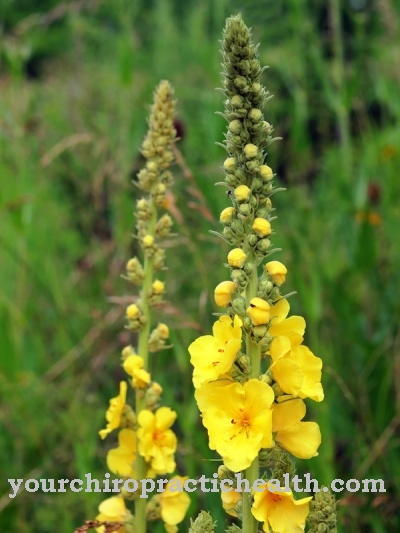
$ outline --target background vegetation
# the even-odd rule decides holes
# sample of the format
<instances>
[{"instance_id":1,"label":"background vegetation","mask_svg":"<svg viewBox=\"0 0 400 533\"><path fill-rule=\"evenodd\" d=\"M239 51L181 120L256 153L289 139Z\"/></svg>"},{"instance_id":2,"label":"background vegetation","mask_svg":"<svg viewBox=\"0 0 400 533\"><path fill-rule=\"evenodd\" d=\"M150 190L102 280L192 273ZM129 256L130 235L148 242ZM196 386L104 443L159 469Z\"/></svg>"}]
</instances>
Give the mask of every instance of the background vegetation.
<instances>
[{"instance_id":1,"label":"background vegetation","mask_svg":"<svg viewBox=\"0 0 400 533\"><path fill-rule=\"evenodd\" d=\"M176 88L183 160L175 169L176 183L171 203L177 236L169 244L169 269L166 275L169 303L159 314L172 327L174 348L153 360L153 373L164 386L164 401L179 412L179 473L194 477L217 470L205 436L194 401L187 345L200 333L209 332L213 319L212 290L226 275L223 265L227 249L207 231L218 230L218 213L229 204L224 191L213 184L221 180L224 151L213 143L223 140L224 120L214 112L222 109L222 94L213 89L221 84L219 41L226 16L240 11L260 43L261 63L269 65L264 82L274 96L265 112L281 140L270 147L269 162L288 191L277 196L276 244L284 248L281 257L290 270L286 289L299 291L291 301L293 311L306 315L308 344L325 362L326 401L312 408L312 416L322 425L323 441L319 456L303 466L324 484L335 478L383 478L386 494L340 493L339 510L340 531L381 533L399 531L400 501L400 268L399 226L400 106L399 4L393 0L232 0L136 0L79 0L63 3L56 0L3 1L0 13L1 48L0 101L0 429L0 529L4 532L44 533L69 532L96 515L101 493L21 493L10 501L8 478L78 478L89 472L103 480L107 445L98 439L109 398L115 395L121 375L119 353L130 338L124 327L124 312L131 290L121 278L126 260L135 252L131 237L135 191L130 181L140 167L139 146L146 129L146 117L156 83L167 77ZM215 496L196 494L191 507L192 517L202 505L212 511L221 528L226 519Z\"/></svg>"}]
</instances>

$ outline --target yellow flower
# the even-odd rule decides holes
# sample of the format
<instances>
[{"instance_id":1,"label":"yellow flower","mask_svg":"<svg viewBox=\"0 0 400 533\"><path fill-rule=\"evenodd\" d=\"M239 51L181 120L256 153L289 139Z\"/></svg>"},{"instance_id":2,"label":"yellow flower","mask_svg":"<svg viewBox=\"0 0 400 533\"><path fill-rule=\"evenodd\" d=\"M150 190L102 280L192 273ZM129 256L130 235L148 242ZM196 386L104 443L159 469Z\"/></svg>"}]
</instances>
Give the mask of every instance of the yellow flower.
<instances>
[{"instance_id":1,"label":"yellow flower","mask_svg":"<svg viewBox=\"0 0 400 533\"><path fill-rule=\"evenodd\" d=\"M258 152L258 147L255 145L251 143L249 143L245 145L244 150L245 155L247 159L251 159L257 156Z\"/></svg>"},{"instance_id":2,"label":"yellow flower","mask_svg":"<svg viewBox=\"0 0 400 533\"><path fill-rule=\"evenodd\" d=\"M321 383L321 378L322 360L314 355L306 346L301 345L293 346L288 338L284 336L278 336L273 339L269 350L273 363L270 368L282 391L288 394L302 398L308 397L318 402L323 400L324 395Z\"/></svg>"},{"instance_id":3,"label":"yellow flower","mask_svg":"<svg viewBox=\"0 0 400 533\"><path fill-rule=\"evenodd\" d=\"M232 326L232 319L228 316L223 316L213 325L213 335L202 336L197 339L190 345L188 349L191 356L191 363L194 367L193 376L193 382L196 389L204 383L215 380L221 375L229 371L234 362L241 345L242 329L241 331L242 322L238 316L235 316Z\"/></svg>"},{"instance_id":4,"label":"yellow flower","mask_svg":"<svg viewBox=\"0 0 400 533\"><path fill-rule=\"evenodd\" d=\"M129 478L135 478L135 471L133 467L136 457L136 435L134 431L127 429L122 429L118 435L119 446L110 450L107 455L107 465L109 470L115 474Z\"/></svg>"},{"instance_id":5,"label":"yellow flower","mask_svg":"<svg viewBox=\"0 0 400 533\"><path fill-rule=\"evenodd\" d=\"M163 323L159 323L157 327L157 330L159 335L161 339L166 340L169 336L169 329L167 325Z\"/></svg>"},{"instance_id":6,"label":"yellow flower","mask_svg":"<svg viewBox=\"0 0 400 533\"><path fill-rule=\"evenodd\" d=\"M120 389L119 396L115 397L110 400L110 404L106 414L107 425L105 429L99 431L99 436L103 439L110 433L115 429L119 427L121 422L121 418L125 408L127 388L127 382L120 382Z\"/></svg>"},{"instance_id":7,"label":"yellow flower","mask_svg":"<svg viewBox=\"0 0 400 533\"><path fill-rule=\"evenodd\" d=\"M165 285L162 281L158 280L155 280L152 285L152 289L154 294L159 295L163 294L165 290Z\"/></svg>"},{"instance_id":8,"label":"yellow flower","mask_svg":"<svg viewBox=\"0 0 400 533\"><path fill-rule=\"evenodd\" d=\"M246 260L246 255L241 248L234 248L228 253L228 257L227 257L229 265L232 267L237 268L241 268L244 264Z\"/></svg>"},{"instance_id":9,"label":"yellow flower","mask_svg":"<svg viewBox=\"0 0 400 533\"><path fill-rule=\"evenodd\" d=\"M132 517L131 513L126 508L125 503L123 498L119 496L114 496L103 501L99 506L99 513L95 519L99 521L110 522L124 522L128 520ZM96 528L97 533L104 533L105 531L104 525L99 527L100 528ZM118 529L118 533L126 533L125 527L123 527Z\"/></svg>"},{"instance_id":10,"label":"yellow flower","mask_svg":"<svg viewBox=\"0 0 400 533\"><path fill-rule=\"evenodd\" d=\"M229 172L232 171L232 172L235 170L236 166L236 162L235 158L231 157L228 157L224 162L223 166L225 170Z\"/></svg>"},{"instance_id":11,"label":"yellow flower","mask_svg":"<svg viewBox=\"0 0 400 533\"><path fill-rule=\"evenodd\" d=\"M304 418L306 411L305 403L300 399L295 399L279 403L273 404L272 427L272 431L276 433L275 439L283 448L296 457L303 459L309 459L314 456L318 455L317 450L321 442L321 434L318 424L314 422L299 422Z\"/></svg>"},{"instance_id":12,"label":"yellow flower","mask_svg":"<svg viewBox=\"0 0 400 533\"><path fill-rule=\"evenodd\" d=\"M190 503L190 497L183 489L184 482L189 478L187 477L175 476L170 479L166 487L165 491L160 494L161 517L164 522L167 531L171 531L167 526L174 526L183 521Z\"/></svg>"},{"instance_id":13,"label":"yellow flower","mask_svg":"<svg viewBox=\"0 0 400 533\"><path fill-rule=\"evenodd\" d=\"M154 237L150 235L147 235L143 237L143 245L145 248L149 248L153 245L154 241Z\"/></svg>"},{"instance_id":14,"label":"yellow flower","mask_svg":"<svg viewBox=\"0 0 400 533\"><path fill-rule=\"evenodd\" d=\"M267 533L271 530L276 533L302 533L305 528L305 524L309 511L309 503L312 497L308 497L298 500L294 500L292 492L274 492L269 490L273 490L274 486L266 482L264 485L260 485L259 489L261 492L254 492L254 502L251 510L254 517L259 521L264 521L263 530Z\"/></svg>"},{"instance_id":15,"label":"yellow flower","mask_svg":"<svg viewBox=\"0 0 400 533\"><path fill-rule=\"evenodd\" d=\"M265 165L261 165L260 168L260 174L263 180L268 181L270 181L273 177L273 172L271 168L269 166Z\"/></svg>"},{"instance_id":16,"label":"yellow flower","mask_svg":"<svg viewBox=\"0 0 400 533\"><path fill-rule=\"evenodd\" d=\"M235 197L238 202L244 202L248 200L251 194L251 192L250 188L245 185L240 185L234 189L234 195Z\"/></svg>"},{"instance_id":17,"label":"yellow flower","mask_svg":"<svg viewBox=\"0 0 400 533\"><path fill-rule=\"evenodd\" d=\"M232 297L232 292L236 291L236 284L232 281L224 281L219 283L215 289L214 294L215 301L218 306L221 307L228 305L231 301Z\"/></svg>"},{"instance_id":18,"label":"yellow flower","mask_svg":"<svg viewBox=\"0 0 400 533\"><path fill-rule=\"evenodd\" d=\"M175 463L173 454L176 450L177 440L176 436L170 428L176 419L176 412L167 407L161 407L154 413L146 409L139 412L138 419L139 428L137 432L139 453L145 458L147 462L151 462L151 468L158 474L170 473L174 471L175 467Z\"/></svg>"},{"instance_id":19,"label":"yellow flower","mask_svg":"<svg viewBox=\"0 0 400 533\"><path fill-rule=\"evenodd\" d=\"M126 310L126 315L129 320L134 320L139 317L140 311L137 305L136 304L132 304L128 306Z\"/></svg>"},{"instance_id":20,"label":"yellow flower","mask_svg":"<svg viewBox=\"0 0 400 533\"><path fill-rule=\"evenodd\" d=\"M269 261L265 266L265 271L272 280L275 283L280 286L285 282L287 271L287 269L284 264L278 261Z\"/></svg>"},{"instance_id":21,"label":"yellow flower","mask_svg":"<svg viewBox=\"0 0 400 533\"><path fill-rule=\"evenodd\" d=\"M206 384L196 391L196 399L203 416L203 425L207 428L209 437L209 447L217 451L222 457L225 465L234 472L242 471L251 465L261 448L269 448L272 444L272 417L271 406L274 400L274 394L272 388L264 382L255 379L251 379L243 385L237 382L232 383L222 380Z\"/></svg>"},{"instance_id":22,"label":"yellow flower","mask_svg":"<svg viewBox=\"0 0 400 533\"><path fill-rule=\"evenodd\" d=\"M143 358L137 355L129 355L123 363L123 367L126 373L133 377L133 386L136 388L143 388L147 386L150 382L150 375L147 371L143 369L144 363Z\"/></svg>"},{"instance_id":23,"label":"yellow flower","mask_svg":"<svg viewBox=\"0 0 400 533\"><path fill-rule=\"evenodd\" d=\"M235 212L235 208L233 207L227 207L221 212L220 217L220 221L223 223L228 224L232 221L233 215Z\"/></svg>"},{"instance_id":24,"label":"yellow flower","mask_svg":"<svg viewBox=\"0 0 400 533\"><path fill-rule=\"evenodd\" d=\"M256 326L268 323L270 318L270 306L267 301L257 297L251 299L250 304L246 311L250 317L253 325Z\"/></svg>"},{"instance_id":25,"label":"yellow flower","mask_svg":"<svg viewBox=\"0 0 400 533\"><path fill-rule=\"evenodd\" d=\"M236 511L236 507L237 503L241 500L242 496L241 492L236 492L233 488L229 491L221 491L221 495L222 505L223 509L231 516L238 517L238 515Z\"/></svg>"},{"instance_id":26,"label":"yellow flower","mask_svg":"<svg viewBox=\"0 0 400 533\"><path fill-rule=\"evenodd\" d=\"M270 235L272 231L270 222L267 220L263 218L259 217L255 218L253 223L252 228L256 235L260 237L264 237Z\"/></svg>"},{"instance_id":27,"label":"yellow flower","mask_svg":"<svg viewBox=\"0 0 400 533\"><path fill-rule=\"evenodd\" d=\"M292 343L298 345L302 342L306 325L303 317L299 316L293 316L286 318L290 309L290 305L286 299L279 299L270 309L271 324L269 328L269 333L274 337L279 335L283 335L289 338Z\"/></svg>"}]
</instances>

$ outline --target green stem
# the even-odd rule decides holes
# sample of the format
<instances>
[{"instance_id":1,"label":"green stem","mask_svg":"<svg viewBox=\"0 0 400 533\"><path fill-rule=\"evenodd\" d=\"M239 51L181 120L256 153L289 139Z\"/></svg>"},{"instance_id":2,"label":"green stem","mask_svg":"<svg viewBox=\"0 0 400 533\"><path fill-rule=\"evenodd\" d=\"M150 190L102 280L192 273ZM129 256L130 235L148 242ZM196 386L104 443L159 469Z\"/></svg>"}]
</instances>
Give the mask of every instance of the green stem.
<instances>
[{"instance_id":1,"label":"green stem","mask_svg":"<svg viewBox=\"0 0 400 533\"><path fill-rule=\"evenodd\" d=\"M144 369L148 371L149 361L149 353L148 344L151 326L150 307L148 297L153 280L154 268L152 259L146 256L144 262L144 278L141 296L141 309L147 320L146 323L140 331L138 341L138 354L142 357L144 364ZM146 533L146 500L138 497L135 501L135 533ZM138 481L146 478L146 462L143 456L137 453L136 460L136 476ZM141 411L146 408L145 397L142 389L138 388L136 391L136 415L138 416ZM156 207L153 205L151 221L149 221L148 234L154 236L154 231L157 218L157 214Z\"/></svg>"},{"instance_id":2,"label":"green stem","mask_svg":"<svg viewBox=\"0 0 400 533\"><path fill-rule=\"evenodd\" d=\"M250 359L251 369L250 377L254 379L258 379L261 368L261 348L253 342L249 334L246 334L246 353ZM258 522L253 516L251 512L251 507L252 499L251 495L245 494L243 498L243 518L242 529L243 533L257 533L258 529ZM250 277L249 283L246 289L246 299L247 303L257 294L258 278L258 273L256 267ZM255 480L259 478L259 459L257 455L250 467L245 470L245 477L249 482L250 487L252 487Z\"/></svg>"},{"instance_id":3,"label":"green stem","mask_svg":"<svg viewBox=\"0 0 400 533\"><path fill-rule=\"evenodd\" d=\"M257 533L258 529L258 522L253 516L251 512L251 508L252 498L251 494L244 493L243 502L243 518L242 529L243 533ZM259 478L259 460L258 455L254 460L250 467L245 470L245 479L249 481L250 488L252 487L255 480Z\"/></svg>"}]
</instances>

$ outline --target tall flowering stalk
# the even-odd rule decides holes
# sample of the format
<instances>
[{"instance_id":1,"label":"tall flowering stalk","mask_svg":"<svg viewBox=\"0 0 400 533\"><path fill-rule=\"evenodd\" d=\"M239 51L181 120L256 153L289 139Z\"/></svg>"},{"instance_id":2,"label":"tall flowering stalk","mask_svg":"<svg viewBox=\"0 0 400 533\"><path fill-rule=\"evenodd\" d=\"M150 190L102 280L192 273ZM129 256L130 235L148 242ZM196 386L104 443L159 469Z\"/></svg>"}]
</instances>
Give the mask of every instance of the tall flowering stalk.
<instances>
[{"instance_id":1,"label":"tall flowering stalk","mask_svg":"<svg viewBox=\"0 0 400 533\"><path fill-rule=\"evenodd\" d=\"M196 398L209 438L209 446L221 455L224 464L219 469L219 477L236 489L234 473L241 472L251 487L256 479L261 478L261 467L264 479L278 479L283 486L284 474L294 475L295 471L291 456L307 459L316 455L322 438L316 422L303 422L306 412L306 397L318 402L323 400L321 377L322 361L304 345L305 320L299 316L289 316L290 305L282 289L288 270L280 261L269 259L276 250L272 246L274 210L271 198L277 190L274 185L274 173L266 161L266 149L272 140L273 127L264 119L263 108L269 96L260 81L262 71L250 33L239 15L227 20L222 42L225 106L224 116L229 124L223 145L228 155L223 166L231 205L222 211L220 218L223 228L221 236L232 248L226 258L231 280L222 281L215 289L216 304L227 309L213 325L213 334L199 337L189 346ZM222 504L228 513L241 519L243 533L256 533L261 521L265 532L296 533L304 531L312 497L296 500L292 491L279 492L265 481L258 493L222 492ZM314 531L334 531L334 529L314 529Z\"/></svg>"},{"instance_id":2,"label":"tall flowering stalk","mask_svg":"<svg viewBox=\"0 0 400 533\"><path fill-rule=\"evenodd\" d=\"M167 213L159 214L165 207L167 190L174 181L169 168L173 160L172 148L176 134L173 124L174 112L173 92L169 83L163 80L156 90L149 122L149 131L143 142L141 150L146 162L145 167L138 173L136 185L145 195L137 201L137 232L136 237L142 252L142 258L134 257L127 262L127 279L140 288L140 293L134 302L126 308L127 327L138 335L137 352L131 345L122 349L122 366L129 379L120 383L119 395L111 400L106 414L107 426L99 432L103 439L114 430L118 430L118 446L107 453L107 468L123 481L130 479L137 481L137 489L132 482L132 489L124 487L121 493L106 500L100 506L97 521L120 523L120 533L146 533L146 522L162 519L169 533L177 532L177 523L183 520L189 504L189 496L185 493L174 490L174 485L180 486L185 480L177 475L163 484L164 492L156 494L149 500L141 496L142 492L141 480L173 473L176 466L174 456L178 440L171 428L176 418L176 413L168 407L159 406L162 388L150 375L149 355L164 349L170 332L166 324L160 323L154 325L153 310L163 302L165 286L158 276L165 267L165 251L161 246L162 240L170 235L172 220ZM126 401L129 384L134 391L134 409ZM134 516L126 507L127 500L134 500ZM98 531L103 532L105 526L99 526Z\"/></svg>"}]
</instances>

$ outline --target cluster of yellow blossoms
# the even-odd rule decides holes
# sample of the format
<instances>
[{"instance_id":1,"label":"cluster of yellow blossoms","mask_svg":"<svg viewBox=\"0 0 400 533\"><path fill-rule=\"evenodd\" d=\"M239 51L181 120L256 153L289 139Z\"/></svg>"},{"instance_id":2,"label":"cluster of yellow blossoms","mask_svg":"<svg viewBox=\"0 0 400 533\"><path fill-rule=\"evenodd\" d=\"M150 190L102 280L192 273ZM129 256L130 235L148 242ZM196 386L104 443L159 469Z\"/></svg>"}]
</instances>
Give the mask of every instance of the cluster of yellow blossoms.
<instances>
[{"instance_id":1,"label":"cluster of yellow blossoms","mask_svg":"<svg viewBox=\"0 0 400 533\"><path fill-rule=\"evenodd\" d=\"M107 522L119 522L122 526L117 530L122 533L146 533L146 522L162 519L168 533L174 533L178 530L177 524L183 520L190 502L189 497L186 493L173 490L177 479L182 484L186 479L179 476L171 478L163 491L151 497L148 502L141 495L141 480L152 478L156 476L173 473L176 467L174 455L177 447L177 438L171 428L176 418L176 412L167 407L158 407L162 388L158 383L152 380L149 370L149 353L163 349L169 336L169 328L161 322L151 331L151 311L161 304L165 288L163 282L154 278L154 274L164 268L164 249L160 247L160 241L168 235L173 222L167 213L158 218L158 209L164 207L167 188L172 182L172 176L168 168L173 158L171 147L176 135L173 125L174 105L172 89L168 82L161 82L156 92L149 123L149 131L142 145L142 153L146 160L146 166L139 172L137 186L148 195L137 201L137 238L144 257L143 266L137 256L127 262L127 279L141 288L138 299L127 307L126 314L129 329L138 334L138 355L130 345L122 349L122 366L129 379L120 383L119 395L111 399L106 415L107 426L98 433L104 440L113 430L118 430L118 446L109 450L107 454L107 465L110 472L120 477L121 484L130 478L138 482L137 491L128 490L124 485L119 495L109 498L101 503L97 520ZM135 410L127 404L128 382L135 393ZM135 504L134 516L126 507L125 500L133 500ZM104 533L104 526L99 526L98 533Z\"/></svg>"},{"instance_id":2,"label":"cluster of yellow blossoms","mask_svg":"<svg viewBox=\"0 0 400 533\"><path fill-rule=\"evenodd\" d=\"M272 195L278 190L273 187L274 173L265 162L265 149L272 140L272 126L264 120L262 109L268 95L260 83L261 70L257 56L257 48L252 44L250 33L239 16L228 19L223 38L225 112L228 128L224 145L229 157L224 161L225 179L232 205L223 210L220 217L223 228L221 237L233 247L228 254L226 267L230 270L231 281L222 281L215 289L215 304L228 310L213 325L213 334L199 337L189 346L196 400L209 436L209 447L220 454L224 465L219 470L220 478L234 478L233 473L242 472L250 484L260 477L259 466L268 466L264 473L265 479L279 478L282 473L277 467L278 463L291 464L291 456L308 459L316 455L322 437L317 423L303 420L306 414L305 397L318 402L324 399L321 378L322 361L304 345L305 321L301 316L289 316L289 302L280 290L286 279L287 269L281 262L267 259L274 252L271 241L273 216ZM266 480L264 490L248 497L234 491L222 493L223 505L228 513L242 520L244 533L258 532L258 522L264 522L264 532L299 533L304 530L311 497L296 500L291 492L271 492Z\"/></svg>"}]
</instances>

